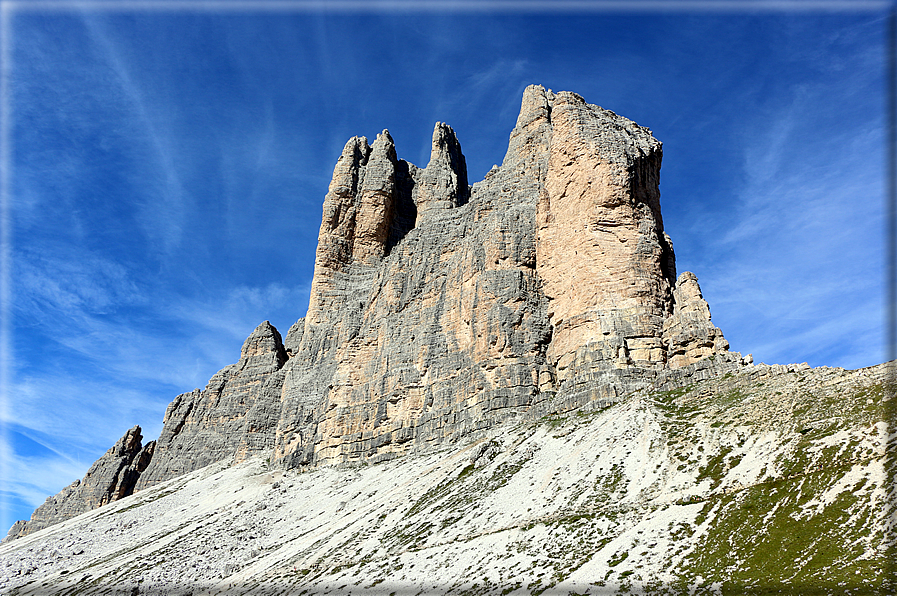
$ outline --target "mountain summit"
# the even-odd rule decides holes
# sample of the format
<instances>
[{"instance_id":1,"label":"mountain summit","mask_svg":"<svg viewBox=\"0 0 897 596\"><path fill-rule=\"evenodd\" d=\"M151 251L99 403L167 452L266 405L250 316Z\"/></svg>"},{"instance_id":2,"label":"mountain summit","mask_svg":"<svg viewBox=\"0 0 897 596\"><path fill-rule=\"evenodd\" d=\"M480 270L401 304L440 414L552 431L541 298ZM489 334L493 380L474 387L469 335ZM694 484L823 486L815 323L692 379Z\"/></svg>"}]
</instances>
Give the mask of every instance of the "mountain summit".
<instances>
[{"instance_id":1,"label":"mountain summit","mask_svg":"<svg viewBox=\"0 0 897 596\"><path fill-rule=\"evenodd\" d=\"M470 187L462 147L451 127L439 121L434 127L430 161L423 169L399 158L387 129L371 143L364 137L350 138L338 159L324 203L308 312L283 338L266 320L245 341L239 362L218 371L205 388L180 395L168 406L161 435L131 474L127 490L110 490L108 501L225 459L238 462L258 454L285 468L389 459L420 447L454 441L518 415L535 417L572 410L594 401L608 406L626 392L651 385L692 364L703 363L685 376L740 366L742 356L728 352L728 342L714 325L693 273L683 273L677 280L672 242L663 229L658 189L662 149L649 130L610 111L585 102L579 95L531 86L524 91L521 108L503 163ZM48 501L31 522L17 524L12 535L22 535L104 503L84 482ZM109 471L108 486L120 486Z\"/></svg>"},{"instance_id":2,"label":"mountain summit","mask_svg":"<svg viewBox=\"0 0 897 596\"><path fill-rule=\"evenodd\" d=\"M566 430L598 450L603 437L619 443L605 446L614 461L582 471L596 487L623 474L640 474L643 491L619 498L643 505L651 498L674 503L780 477L774 468L742 470L741 482L725 477L746 454L763 459L741 436L738 462L719 430L693 437L680 408L708 408L707 430L733 424L726 412L743 411L745 426L767 418L744 405L747 386L782 386L784 375L804 375L829 395L837 382L830 373L805 372L809 367L757 367L734 351L714 324L693 272L677 274L672 242L662 224L659 187L662 147L648 129L571 93L527 87L505 159L480 181L470 186L461 145L450 125L435 123L430 161L423 169L399 158L387 129L371 143L364 137L350 138L338 159L324 203L308 312L283 336L266 320L244 342L239 361L219 371L204 388L180 395L167 408L160 438L144 447L136 426L92 467L86 478L46 501L28 522L17 522L6 542L131 495L145 504L168 493L154 487L200 482L199 469L237 477L263 460L265 470L280 476L382 463L410 475L404 456L425 459L434 471L433 481L407 480L438 504L450 481L463 479L485 466L508 476L489 490L499 490L518 471L529 468L532 495L545 467L564 450L557 437L540 439L555 455L541 461L520 424L538 425L573 414L597 416L596 437L577 427ZM869 376L851 376L850 387L880 387L886 375L878 368ZM673 450L684 458L677 469L667 462ZM769 454L788 442L768 437ZM724 407L720 387L735 397ZM470 458L457 470L444 462ZM639 469L627 456L640 449ZM680 430L679 440L667 432L671 424ZM440 464L439 450L454 452ZM704 453L691 463L690 448ZM701 473L715 481L701 485ZM762 391L764 404L776 400Z\"/></svg>"}]
</instances>

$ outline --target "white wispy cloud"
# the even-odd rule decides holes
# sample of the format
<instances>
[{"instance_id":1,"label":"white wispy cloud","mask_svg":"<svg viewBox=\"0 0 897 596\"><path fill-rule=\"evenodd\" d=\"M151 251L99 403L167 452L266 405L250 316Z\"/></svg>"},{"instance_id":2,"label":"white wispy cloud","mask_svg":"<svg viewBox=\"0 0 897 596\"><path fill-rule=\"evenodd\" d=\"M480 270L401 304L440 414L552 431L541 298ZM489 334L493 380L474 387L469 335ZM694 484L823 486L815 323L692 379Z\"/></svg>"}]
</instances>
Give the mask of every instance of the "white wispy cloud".
<instances>
[{"instance_id":1,"label":"white wispy cloud","mask_svg":"<svg viewBox=\"0 0 897 596\"><path fill-rule=\"evenodd\" d=\"M24 455L12 447L6 434L0 436L0 459L3 463L3 472L0 493L0 502L6 505L0 513L0 522L5 530L20 518L27 518L32 510L44 502L48 496L56 493L68 484L82 477L90 465L75 461L68 454L51 451L41 455Z\"/></svg>"},{"instance_id":2,"label":"white wispy cloud","mask_svg":"<svg viewBox=\"0 0 897 596\"><path fill-rule=\"evenodd\" d=\"M44 241L38 246L24 246L14 253L14 285L16 294L15 299L19 313L31 317L51 316L57 318L60 314L70 319L92 314L101 314L108 309L141 302L146 299L124 265L99 254L86 250L74 250L69 246Z\"/></svg>"},{"instance_id":3,"label":"white wispy cloud","mask_svg":"<svg viewBox=\"0 0 897 596\"><path fill-rule=\"evenodd\" d=\"M747 133L744 154L745 185L737 192L738 216L734 224L708 243L710 250L699 258L707 282L705 292L714 310L715 320L730 336L734 349L749 352L766 362L808 361L812 364L835 364L847 367L866 366L882 360L883 259L884 228L882 173L884 144L880 131L874 126L832 134L815 127L814 115L803 101L797 100L764 128Z\"/></svg>"},{"instance_id":4,"label":"white wispy cloud","mask_svg":"<svg viewBox=\"0 0 897 596\"><path fill-rule=\"evenodd\" d=\"M884 347L881 335L881 326L870 324L869 318L883 320L884 304L877 306L873 301L861 307L837 313L832 317L824 317L812 320L812 325L802 324L791 329L784 325L781 329L763 330L754 339L754 349L758 355L772 355L769 363L781 363L786 361L774 357L778 354L795 354L795 345L800 346L806 357L787 359L801 362L812 361L817 366L824 363L849 369L861 368L882 362L885 358ZM836 338L837 343L832 346L832 338ZM846 335L844 330L851 330Z\"/></svg>"},{"instance_id":5,"label":"white wispy cloud","mask_svg":"<svg viewBox=\"0 0 897 596\"><path fill-rule=\"evenodd\" d=\"M288 329L307 309L311 281L297 286L288 286L277 283L272 283L262 287L235 286L222 295L213 295L198 301L180 301L172 306L172 315L207 330L226 334L235 342L241 343L258 324L267 319L271 321L284 336ZM239 344L235 355L239 357Z\"/></svg>"},{"instance_id":6,"label":"white wispy cloud","mask_svg":"<svg viewBox=\"0 0 897 596\"><path fill-rule=\"evenodd\" d=\"M310 284L294 286L271 283L263 287L235 286L200 297L189 297L175 293L165 287L138 284L121 265L98 258L47 259L38 257L19 264L20 276L16 297L16 309L20 317L63 349L76 353L96 367L94 374L106 374L136 382L150 381L183 387L185 391L204 384L214 370L237 359L242 341L263 320L270 319L285 332L307 305ZM28 328L21 328L20 333L28 333Z\"/></svg>"},{"instance_id":7,"label":"white wispy cloud","mask_svg":"<svg viewBox=\"0 0 897 596\"><path fill-rule=\"evenodd\" d=\"M100 14L83 12L81 16L95 46L116 75L117 82L132 108L135 122L140 123L145 131L143 137L149 140L155 157L154 164L146 164L139 175L142 184L146 185L152 196L152 200L141 200L137 196L144 231L149 237L157 239L163 251L169 253L177 247L184 232L184 218L190 196L185 191L176 163L184 156L178 155L176 138L168 131L174 123L167 121L164 105L161 109L152 109L146 90L132 74L132 68L127 64L126 53L116 46L115 38L107 33L105 21Z\"/></svg>"},{"instance_id":8,"label":"white wispy cloud","mask_svg":"<svg viewBox=\"0 0 897 596\"><path fill-rule=\"evenodd\" d=\"M91 379L63 373L52 376L31 376L18 378L10 389L14 399L4 422L32 431L38 436L44 437L44 446L54 452L70 454L79 452L87 455L79 463L90 463L113 444L127 429L138 423L145 431L145 436L155 437L161 428L161 414L170 399L153 395L138 384L130 387L115 379Z\"/></svg>"}]
</instances>

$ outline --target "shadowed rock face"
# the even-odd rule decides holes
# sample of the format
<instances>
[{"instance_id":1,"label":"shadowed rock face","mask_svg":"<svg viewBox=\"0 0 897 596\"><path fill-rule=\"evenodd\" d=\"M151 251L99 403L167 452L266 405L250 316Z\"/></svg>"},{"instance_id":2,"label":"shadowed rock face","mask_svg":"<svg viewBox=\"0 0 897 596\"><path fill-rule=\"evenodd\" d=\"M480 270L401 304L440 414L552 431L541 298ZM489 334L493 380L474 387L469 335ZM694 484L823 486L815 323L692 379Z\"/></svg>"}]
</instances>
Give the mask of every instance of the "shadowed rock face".
<instances>
[{"instance_id":1,"label":"shadowed rock face","mask_svg":"<svg viewBox=\"0 0 897 596\"><path fill-rule=\"evenodd\" d=\"M266 321L244 343L239 362L217 372L205 389L179 395L168 408L153 459L137 481L137 490L226 458L234 462L262 453L282 467L380 460L491 428L510 416L540 416L586 405L609 405L621 394L686 375L698 378L741 365L740 355L727 353L728 344L711 320L694 275L685 272L677 281L672 243L663 230L658 189L662 149L649 130L570 93L527 87L505 159L481 181L469 187L464 156L454 130L440 122L434 128L430 161L424 169L397 158L393 140L385 129L371 145L364 136L349 139L336 165L324 203L308 313L290 328L285 339Z\"/></svg>"},{"instance_id":2,"label":"shadowed rock face","mask_svg":"<svg viewBox=\"0 0 897 596\"><path fill-rule=\"evenodd\" d=\"M413 201L418 211L422 212L432 208L450 208L460 206L467 202L469 193L466 164L460 144L450 126L437 121L433 134L430 160L426 168L418 174Z\"/></svg>"}]
</instances>

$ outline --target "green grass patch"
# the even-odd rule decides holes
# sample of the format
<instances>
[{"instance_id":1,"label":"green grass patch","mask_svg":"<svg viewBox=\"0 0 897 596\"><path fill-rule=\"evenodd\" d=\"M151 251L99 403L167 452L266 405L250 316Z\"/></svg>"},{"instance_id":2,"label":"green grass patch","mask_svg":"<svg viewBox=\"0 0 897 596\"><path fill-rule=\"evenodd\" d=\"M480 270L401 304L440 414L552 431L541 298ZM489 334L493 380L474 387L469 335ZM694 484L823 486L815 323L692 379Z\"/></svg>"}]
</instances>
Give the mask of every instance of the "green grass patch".
<instances>
[{"instance_id":1,"label":"green grass patch","mask_svg":"<svg viewBox=\"0 0 897 596\"><path fill-rule=\"evenodd\" d=\"M776 593L767 590L816 585L822 588L834 588L839 586L870 587L881 586L884 557L863 559L866 548L860 538L869 533L868 515L854 515L859 500L851 491L844 491L819 513L801 510L826 486L835 481L831 476L819 478L814 486L796 481L779 481L751 487L734 495L721 496L713 523L685 564L685 576L692 579L701 575L706 582L722 582L726 594L754 586L762 593Z\"/></svg>"}]
</instances>

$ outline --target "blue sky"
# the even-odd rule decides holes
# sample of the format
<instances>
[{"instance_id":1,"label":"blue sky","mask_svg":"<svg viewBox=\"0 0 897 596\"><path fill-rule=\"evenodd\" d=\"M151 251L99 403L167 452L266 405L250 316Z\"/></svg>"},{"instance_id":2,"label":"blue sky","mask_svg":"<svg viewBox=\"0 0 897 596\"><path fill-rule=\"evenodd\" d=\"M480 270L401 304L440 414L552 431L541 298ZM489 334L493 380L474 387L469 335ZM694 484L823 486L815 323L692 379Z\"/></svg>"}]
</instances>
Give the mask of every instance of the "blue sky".
<instances>
[{"instance_id":1,"label":"blue sky","mask_svg":"<svg viewBox=\"0 0 897 596\"><path fill-rule=\"evenodd\" d=\"M243 339L266 318L284 333L307 307L321 207L334 165L347 138L390 130L401 158L426 166L434 121L449 122L460 138L473 184L502 159L526 84L571 91L652 129L664 145L661 197L665 227L674 242L679 270L696 272L716 322L735 349L759 361L859 368L884 361L884 143L886 3L651 2L626 11L609 2L567 3L564 10L545 10L545 4L386 4L373 9L357 4L270 2L2 2L2 6L4 215L6 270L0 448L0 526L5 529L78 477L133 424L141 424L146 440L158 436L165 407L177 394L203 386L218 369L237 360Z\"/></svg>"}]
</instances>

